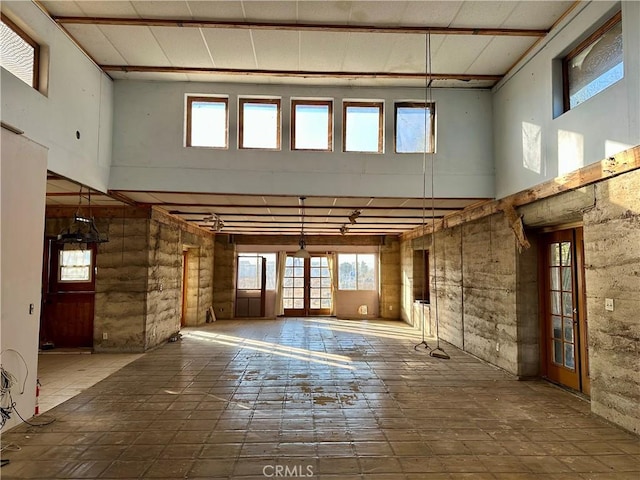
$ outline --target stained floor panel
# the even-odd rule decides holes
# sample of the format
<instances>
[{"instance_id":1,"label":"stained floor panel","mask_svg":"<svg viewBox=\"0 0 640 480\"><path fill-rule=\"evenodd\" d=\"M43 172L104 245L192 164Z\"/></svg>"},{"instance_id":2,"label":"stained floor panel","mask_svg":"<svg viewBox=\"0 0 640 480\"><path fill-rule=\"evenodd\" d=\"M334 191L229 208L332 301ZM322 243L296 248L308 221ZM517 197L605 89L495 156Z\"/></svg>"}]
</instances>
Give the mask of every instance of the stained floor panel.
<instances>
[{"instance_id":1,"label":"stained floor panel","mask_svg":"<svg viewBox=\"0 0 640 480\"><path fill-rule=\"evenodd\" d=\"M522 382L445 344L451 360L432 359L424 349L413 350L420 337L404 323L377 321L359 322L320 318L243 321L221 321L198 328L183 329L183 340L165 345L138 358L100 382L47 412L57 420L46 427L21 426L2 434L2 446L13 443L23 450L2 452L12 463L2 468L2 479L23 478L130 478L251 479L286 474L300 478L378 480L393 479L536 479L637 478L640 468L638 438L589 414L589 403L543 381Z\"/></svg>"}]
</instances>

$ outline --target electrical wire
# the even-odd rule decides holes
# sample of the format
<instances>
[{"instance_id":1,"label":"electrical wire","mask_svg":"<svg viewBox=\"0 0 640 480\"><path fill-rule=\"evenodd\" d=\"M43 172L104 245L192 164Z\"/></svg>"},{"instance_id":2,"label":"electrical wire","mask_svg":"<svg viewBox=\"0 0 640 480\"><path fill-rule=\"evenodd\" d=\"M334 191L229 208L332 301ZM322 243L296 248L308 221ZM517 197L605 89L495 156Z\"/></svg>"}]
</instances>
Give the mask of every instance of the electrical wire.
<instances>
[{"instance_id":1,"label":"electrical wire","mask_svg":"<svg viewBox=\"0 0 640 480\"><path fill-rule=\"evenodd\" d=\"M20 352L14 349L9 348L0 352L0 356L6 352L13 352L19 356L23 363L25 367L26 372L20 394L23 394L25 390L27 378L28 378L29 372L28 364L24 358L20 353ZM3 371L5 371L4 368Z\"/></svg>"}]
</instances>

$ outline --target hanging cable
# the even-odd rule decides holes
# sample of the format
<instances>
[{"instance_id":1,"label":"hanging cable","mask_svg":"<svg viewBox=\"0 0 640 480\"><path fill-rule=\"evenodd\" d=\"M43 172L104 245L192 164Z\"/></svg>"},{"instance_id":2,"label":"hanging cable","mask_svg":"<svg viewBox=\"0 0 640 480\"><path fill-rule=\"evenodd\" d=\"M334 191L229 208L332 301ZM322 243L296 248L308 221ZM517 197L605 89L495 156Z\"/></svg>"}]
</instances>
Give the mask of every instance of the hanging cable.
<instances>
[{"instance_id":1,"label":"hanging cable","mask_svg":"<svg viewBox=\"0 0 640 480\"><path fill-rule=\"evenodd\" d=\"M414 346L414 350L417 350L419 346L424 346L428 350L432 350L425 339L425 306L427 298L427 283L426 260L427 253L426 246L426 212L427 182L426 178L427 172L426 166L427 156L428 122L429 88L431 79L430 76L430 66L429 62L430 54L430 32L425 35L425 99L424 118L424 140L422 170L422 260L421 299L420 303L421 307L421 342Z\"/></svg>"},{"instance_id":2,"label":"hanging cable","mask_svg":"<svg viewBox=\"0 0 640 480\"><path fill-rule=\"evenodd\" d=\"M439 322L437 275L436 229L435 210L434 151L435 149L431 142L435 138L432 126L433 122L431 120L434 114L434 104L432 94L432 63L430 43L430 33L427 31L427 51L426 55L427 75L427 84L426 88L427 102L429 113L428 119L429 123L426 123L427 118L425 118L425 158L427 149L427 139L429 147L429 155L431 167L431 215L432 221L431 236L432 242L434 279L433 283L434 311L436 330L436 348L431 350L429 356L442 359L450 359L450 356L440 347ZM427 108L425 108L425 117L426 115ZM430 133L427 138L426 132Z\"/></svg>"}]
</instances>

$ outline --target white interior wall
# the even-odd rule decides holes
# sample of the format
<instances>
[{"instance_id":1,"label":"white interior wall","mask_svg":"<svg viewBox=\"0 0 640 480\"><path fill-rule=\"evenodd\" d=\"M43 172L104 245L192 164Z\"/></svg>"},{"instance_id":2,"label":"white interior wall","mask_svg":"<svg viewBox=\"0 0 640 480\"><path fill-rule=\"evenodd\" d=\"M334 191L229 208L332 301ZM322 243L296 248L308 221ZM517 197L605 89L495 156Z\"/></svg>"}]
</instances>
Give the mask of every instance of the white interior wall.
<instances>
[{"instance_id":1,"label":"white interior wall","mask_svg":"<svg viewBox=\"0 0 640 480\"><path fill-rule=\"evenodd\" d=\"M33 2L15 1L3 1L2 11L44 48L49 60L44 68L48 71L48 83L46 95L30 87L3 68L0 76L1 84L2 120L25 132L25 136L49 148L48 169L102 191L107 190L111 157L113 104L112 100L113 90L112 81L80 51L66 35ZM80 138L76 139L76 132L80 132Z\"/></svg>"},{"instance_id":2,"label":"white interior wall","mask_svg":"<svg viewBox=\"0 0 640 480\"><path fill-rule=\"evenodd\" d=\"M512 76L506 79L495 88L493 98L496 175L496 197L500 198L528 188L604 158L640 143L640 28L640 2L622 2L624 66L625 70L623 79L582 104L555 118L553 114L553 89L554 75L562 74L557 62L581 41L615 13L620 7L620 3L602 1L580 6L577 16L548 41L545 46Z\"/></svg>"},{"instance_id":3,"label":"white interior wall","mask_svg":"<svg viewBox=\"0 0 640 480\"><path fill-rule=\"evenodd\" d=\"M2 146L1 171L1 220L0 275L1 293L0 300L1 364L18 380L11 390L15 407L23 418L27 419L34 415L38 357L38 345L41 299L42 258L43 250L47 152L44 147L2 128L1 138ZM21 422L14 411L3 430L4 431Z\"/></svg>"},{"instance_id":4,"label":"white interior wall","mask_svg":"<svg viewBox=\"0 0 640 480\"><path fill-rule=\"evenodd\" d=\"M394 100L424 100L424 90L413 88L365 88L163 82L116 81L114 88L114 143L110 188L118 189L266 194L361 196L422 196L423 154L394 154ZM433 96L436 103L438 152L435 156L435 195L447 197L494 197L491 94L488 90L434 89ZM237 113L239 96L257 94L282 98L282 151L237 150ZM229 150L184 147L185 99L187 94L229 95ZM294 98L334 98L334 152L290 151L290 99ZM372 99L385 101L385 154L342 153L342 99Z\"/></svg>"}]
</instances>

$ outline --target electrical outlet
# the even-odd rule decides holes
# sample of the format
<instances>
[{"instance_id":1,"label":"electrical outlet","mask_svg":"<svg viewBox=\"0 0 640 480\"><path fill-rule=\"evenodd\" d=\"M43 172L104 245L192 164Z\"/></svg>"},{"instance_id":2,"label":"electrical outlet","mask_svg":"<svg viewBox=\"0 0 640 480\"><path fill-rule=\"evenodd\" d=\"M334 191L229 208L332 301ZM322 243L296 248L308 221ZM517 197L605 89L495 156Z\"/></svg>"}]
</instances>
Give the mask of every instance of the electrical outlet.
<instances>
[{"instance_id":1,"label":"electrical outlet","mask_svg":"<svg viewBox=\"0 0 640 480\"><path fill-rule=\"evenodd\" d=\"M389 311L392 311L393 310L393 306L391 305L389 305Z\"/></svg>"},{"instance_id":2,"label":"electrical outlet","mask_svg":"<svg viewBox=\"0 0 640 480\"><path fill-rule=\"evenodd\" d=\"M614 300L611 298L605 298L605 310L608 311L614 311Z\"/></svg>"},{"instance_id":3,"label":"electrical outlet","mask_svg":"<svg viewBox=\"0 0 640 480\"><path fill-rule=\"evenodd\" d=\"M498 341L496 344L496 352L499 352L500 350L500 345Z\"/></svg>"},{"instance_id":4,"label":"electrical outlet","mask_svg":"<svg viewBox=\"0 0 640 480\"><path fill-rule=\"evenodd\" d=\"M103 332L102 337L103 340L108 340L108 334L107 332Z\"/></svg>"}]
</instances>

